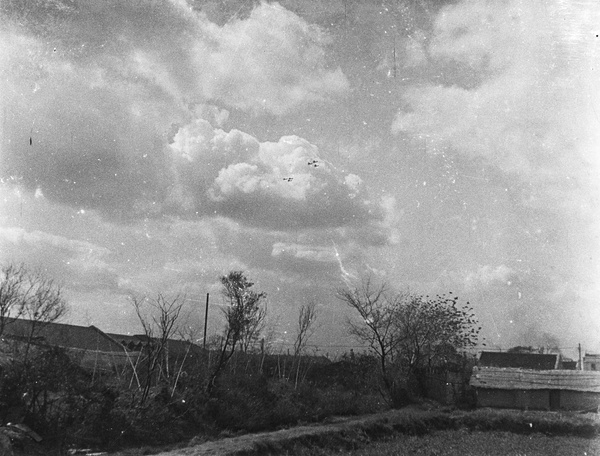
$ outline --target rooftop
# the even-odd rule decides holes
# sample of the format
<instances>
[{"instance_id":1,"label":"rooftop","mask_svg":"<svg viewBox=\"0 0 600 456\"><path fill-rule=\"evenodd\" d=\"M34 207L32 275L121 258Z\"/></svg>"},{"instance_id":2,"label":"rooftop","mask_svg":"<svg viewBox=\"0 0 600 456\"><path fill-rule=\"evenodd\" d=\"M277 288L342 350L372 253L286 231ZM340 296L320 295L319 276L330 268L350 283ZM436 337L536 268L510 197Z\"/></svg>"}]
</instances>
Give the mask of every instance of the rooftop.
<instances>
[{"instance_id":1,"label":"rooftop","mask_svg":"<svg viewBox=\"0 0 600 456\"><path fill-rule=\"evenodd\" d=\"M571 370L545 370L545 371L510 368L478 367L474 369L470 381L471 386L487 389L516 389L520 390L555 389L600 393L600 372Z\"/></svg>"},{"instance_id":2,"label":"rooftop","mask_svg":"<svg viewBox=\"0 0 600 456\"><path fill-rule=\"evenodd\" d=\"M483 351L479 359L479 365L489 367L512 368L516 368L540 370L550 370L557 369L560 355L556 354L511 353L507 352L491 352Z\"/></svg>"},{"instance_id":3,"label":"rooftop","mask_svg":"<svg viewBox=\"0 0 600 456\"><path fill-rule=\"evenodd\" d=\"M6 317L5 327L2 337L7 337L19 339L29 338L34 328L33 342L74 349L109 352L123 351L123 347L116 341L111 338L105 333L94 326L80 326L58 323L36 323L30 320ZM38 328L33 327L37 324Z\"/></svg>"}]
</instances>

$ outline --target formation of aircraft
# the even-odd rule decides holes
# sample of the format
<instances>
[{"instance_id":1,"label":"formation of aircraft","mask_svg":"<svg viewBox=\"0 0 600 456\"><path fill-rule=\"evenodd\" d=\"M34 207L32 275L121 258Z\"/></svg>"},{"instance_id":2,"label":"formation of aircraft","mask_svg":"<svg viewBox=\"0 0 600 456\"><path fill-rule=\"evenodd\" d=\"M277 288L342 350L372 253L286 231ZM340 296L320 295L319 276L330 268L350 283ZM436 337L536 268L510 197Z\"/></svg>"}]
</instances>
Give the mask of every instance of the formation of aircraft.
<instances>
[{"instance_id":1,"label":"formation of aircraft","mask_svg":"<svg viewBox=\"0 0 600 456\"><path fill-rule=\"evenodd\" d=\"M308 167L309 166L315 167L315 168L319 166L319 162L317 160L313 159L307 162ZM284 177L283 180L289 182L293 181L293 177Z\"/></svg>"}]
</instances>

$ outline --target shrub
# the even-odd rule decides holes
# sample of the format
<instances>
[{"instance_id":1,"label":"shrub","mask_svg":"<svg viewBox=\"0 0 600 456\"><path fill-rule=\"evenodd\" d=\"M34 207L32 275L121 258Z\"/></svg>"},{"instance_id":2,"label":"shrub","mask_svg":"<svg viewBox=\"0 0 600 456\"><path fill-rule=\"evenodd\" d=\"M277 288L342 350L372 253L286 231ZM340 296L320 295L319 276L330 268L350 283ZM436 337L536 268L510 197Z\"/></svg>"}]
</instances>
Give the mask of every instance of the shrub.
<instances>
[{"instance_id":1,"label":"shrub","mask_svg":"<svg viewBox=\"0 0 600 456\"><path fill-rule=\"evenodd\" d=\"M269 412L272 410L276 397L269 391L267 378L259 374L246 374L240 373L236 375L227 372L222 374L216 387L212 390L210 400L206 403L205 420L213 421L221 429L256 431L268 428L270 424Z\"/></svg>"}]
</instances>

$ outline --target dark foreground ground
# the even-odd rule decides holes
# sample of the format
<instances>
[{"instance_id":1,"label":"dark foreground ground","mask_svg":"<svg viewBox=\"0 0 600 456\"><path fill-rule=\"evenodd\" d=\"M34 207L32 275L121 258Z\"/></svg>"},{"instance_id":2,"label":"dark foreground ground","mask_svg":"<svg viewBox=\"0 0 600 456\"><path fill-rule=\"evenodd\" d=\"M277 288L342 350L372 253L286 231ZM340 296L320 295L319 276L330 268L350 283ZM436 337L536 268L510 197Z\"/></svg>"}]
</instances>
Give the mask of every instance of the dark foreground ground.
<instances>
[{"instance_id":1,"label":"dark foreground ground","mask_svg":"<svg viewBox=\"0 0 600 456\"><path fill-rule=\"evenodd\" d=\"M355 456L430 455L506 455L517 456L550 455L600 455L600 417L596 414L561 413L553 412L529 412L483 409L468 412L462 411L425 410L417 408L408 408L368 416L335 419L318 425L302 426L271 432L241 435L203 443L197 438L179 448L161 452L149 448L124 451L111 456L130 456L146 454L157 454L161 456L192 456L209 455L213 456L252 455L316 455L323 456L342 454Z\"/></svg>"},{"instance_id":2,"label":"dark foreground ground","mask_svg":"<svg viewBox=\"0 0 600 456\"><path fill-rule=\"evenodd\" d=\"M569 436L550 436L539 433L534 433L529 435L495 431L478 431L461 430L457 431L436 431L430 434L422 436L398 436L390 441L373 443L363 448L351 451L338 451L303 453L318 456L324 455L371 456L435 455L454 456L573 456L600 455L600 439Z\"/></svg>"}]
</instances>

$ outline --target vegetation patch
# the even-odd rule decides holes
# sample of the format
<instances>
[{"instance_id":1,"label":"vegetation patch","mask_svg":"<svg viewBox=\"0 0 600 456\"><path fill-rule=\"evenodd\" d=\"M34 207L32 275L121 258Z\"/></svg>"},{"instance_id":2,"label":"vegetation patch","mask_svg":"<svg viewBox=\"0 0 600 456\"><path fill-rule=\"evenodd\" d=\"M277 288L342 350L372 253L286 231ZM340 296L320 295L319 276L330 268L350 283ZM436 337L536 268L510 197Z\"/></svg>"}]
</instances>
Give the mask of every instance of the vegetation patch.
<instances>
[{"instance_id":1,"label":"vegetation patch","mask_svg":"<svg viewBox=\"0 0 600 456\"><path fill-rule=\"evenodd\" d=\"M402 410L392 411L337 423L300 427L278 432L236 437L194 447L192 454L202 454L210 449L214 454L225 455L291 455L326 454L342 451L353 451L367 447L376 442L388 441L404 437L417 437L430 436L439 431L452 431L459 433L485 432L496 435L500 432L533 436L540 435L559 437L584 437L590 439L600 435L600 421L597 416L566 413L546 412L523 412L511 410L484 409L472 411L444 411L440 410L428 411L412 407ZM168 452L172 456L188 454L189 450Z\"/></svg>"}]
</instances>

